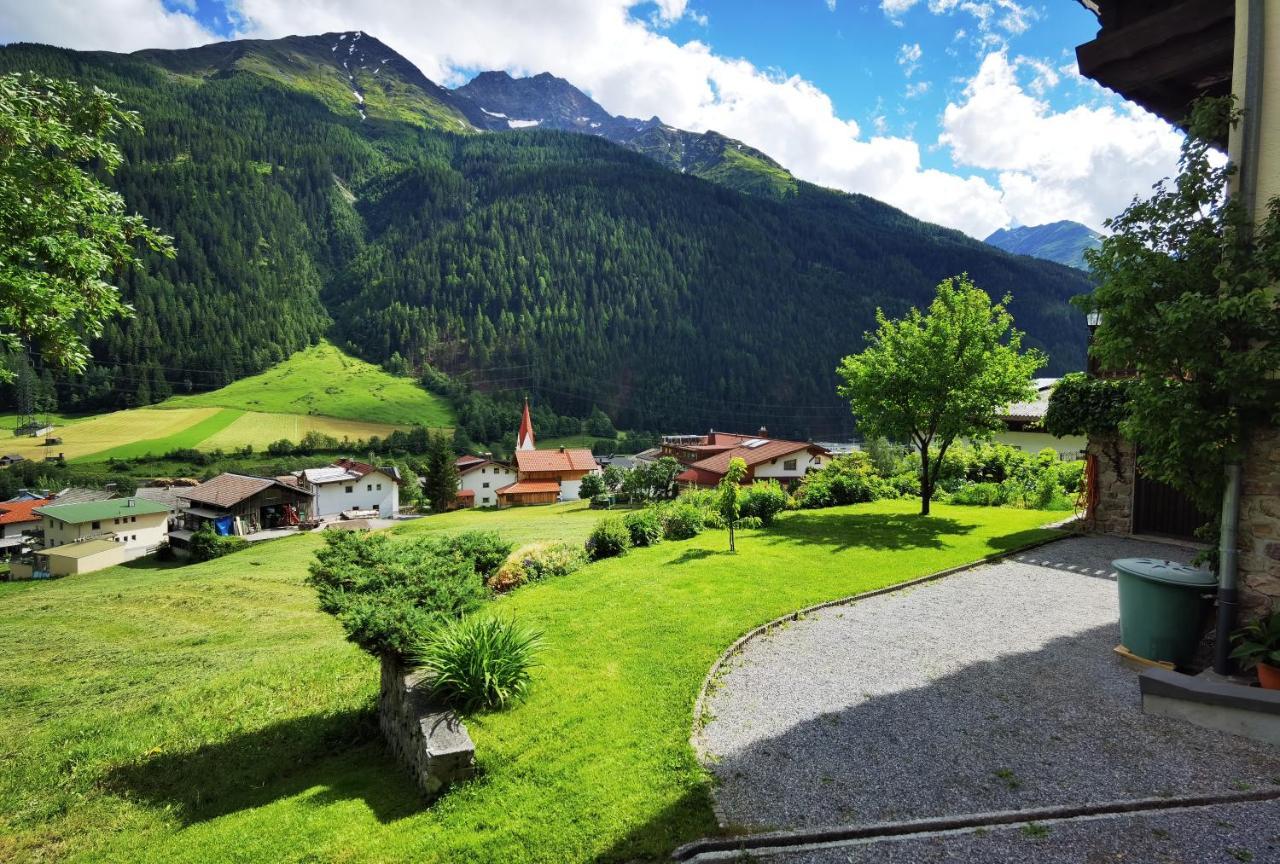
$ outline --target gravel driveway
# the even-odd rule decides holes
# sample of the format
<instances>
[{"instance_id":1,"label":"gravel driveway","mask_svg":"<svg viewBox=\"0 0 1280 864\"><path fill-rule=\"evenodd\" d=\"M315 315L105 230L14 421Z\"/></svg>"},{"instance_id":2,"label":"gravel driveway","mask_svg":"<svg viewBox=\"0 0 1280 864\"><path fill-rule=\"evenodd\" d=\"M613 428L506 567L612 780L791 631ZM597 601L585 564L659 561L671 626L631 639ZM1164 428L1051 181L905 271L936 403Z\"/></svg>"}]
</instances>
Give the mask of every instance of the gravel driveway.
<instances>
[{"instance_id":1,"label":"gravel driveway","mask_svg":"<svg viewBox=\"0 0 1280 864\"><path fill-rule=\"evenodd\" d=\"M711 718L696 742L718 780L717 800L724 823L753 830L785 830L1050 806L1246 790L1280 784L1280 749L1142 713L1135 675L1111 653L1119 641L1116 590L1110 560L1138 555L1188 561L1192 553L1179 547L1114 538L1074 537L925 585L821 611L748 643L723 673L707 707ZM1277 812L1263 805L1247 812Z\"/></svg>"}]
</instances>

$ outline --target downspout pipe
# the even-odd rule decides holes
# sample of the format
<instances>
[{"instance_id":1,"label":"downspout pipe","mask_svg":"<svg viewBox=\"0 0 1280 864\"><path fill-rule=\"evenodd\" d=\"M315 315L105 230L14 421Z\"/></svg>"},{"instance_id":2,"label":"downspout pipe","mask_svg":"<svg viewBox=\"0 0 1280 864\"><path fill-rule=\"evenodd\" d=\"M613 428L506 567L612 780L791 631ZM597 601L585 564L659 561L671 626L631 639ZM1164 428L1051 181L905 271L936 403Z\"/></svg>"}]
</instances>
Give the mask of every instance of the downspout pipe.
<instances>
[{"instance_id":1,"label":"downspout pipe","mask_svg":"<svg viewBox=\"0 0 1280 864\"><path fill-rule=\"evenodd\" d=\"M1219 535L1219 586L1217 594L1217 615L1213 671L1224 676L1230 674L1230 635L1235 630L1238 605L1238 532L1242 477L1242 467L1238 458L1225 467L1225 485ZM1243 209L1251 221L1255 213L1260 133L1258 118L1261 108L1262 65L1264 56L1264 17L1265 0L1248 0L1246 43L1246 60L1241 138L1239 192ZM1247 446L1248 441L1240 441L1241 449Z\"/></svg>"}]
</instances>

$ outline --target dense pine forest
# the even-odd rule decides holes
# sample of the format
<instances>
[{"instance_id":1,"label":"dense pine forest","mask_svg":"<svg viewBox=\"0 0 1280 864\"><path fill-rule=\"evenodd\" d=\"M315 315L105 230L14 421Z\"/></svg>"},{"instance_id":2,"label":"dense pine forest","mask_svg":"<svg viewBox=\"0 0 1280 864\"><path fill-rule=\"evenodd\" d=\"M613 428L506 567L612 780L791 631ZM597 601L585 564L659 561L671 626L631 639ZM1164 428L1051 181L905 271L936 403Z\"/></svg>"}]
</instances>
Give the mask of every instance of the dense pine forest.
<instances>
[{"instance_id":1,"label":"dense pine forest","mask_svg":"<svg viewBox=\"0 0 1280 864\"><path fill-rule=\"evenodd\" d=\"M393 59L381 75L361 69L362 104L351 100L328 35L184 52L82 53L25 44L0 48L0 69L74 78L118 93L141 117L147 132L121 141L128 161L113 180L130 205L176 239L176 260L150 259L145 272L124 275L120 285L137 316L114 323L94 346L95 366L81 377L56 383L63 411L148 404L174 394L214 388L256 372L327 335L364 357L501 393L527 392L559 412L585 416L598 405L621 427L657 429L745 428L767 422L774 431L823 436L846 430L849 416L833 393L837 359L859 347L879 305L892 315L928 300L938 280L965 270L994 297L1010 292L1018 326L1051 357L1049 375L1082 367L1086 330L1067 299L1088 289L1083 275L1066 267L1009 255L866 198L799 183L795 194L778 201L668 170L646 157L592 136L550 131L458 132L461 116L417 70L369 36L362 46Z\"/></svg>"}]
</instances>

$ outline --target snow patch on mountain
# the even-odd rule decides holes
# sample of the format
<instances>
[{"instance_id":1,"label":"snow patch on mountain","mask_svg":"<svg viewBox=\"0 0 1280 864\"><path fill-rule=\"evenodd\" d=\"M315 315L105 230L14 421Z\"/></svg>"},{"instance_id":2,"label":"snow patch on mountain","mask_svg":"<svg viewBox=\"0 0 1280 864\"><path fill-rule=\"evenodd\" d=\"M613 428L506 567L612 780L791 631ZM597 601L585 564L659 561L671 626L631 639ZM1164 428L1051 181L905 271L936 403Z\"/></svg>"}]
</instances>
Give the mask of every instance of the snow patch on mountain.
<instances>
[{"instance_id":1,"label":"snow patch on mountain","mask_svg":"<svg viewBox=\"0 0 1280 864\"><path fill-rule=\"evenodd\" d=\"M510 129L537 127L542 121L539 119L528 120L518 119L508 119L507 122Z\"/></svg>"}]
</instances>

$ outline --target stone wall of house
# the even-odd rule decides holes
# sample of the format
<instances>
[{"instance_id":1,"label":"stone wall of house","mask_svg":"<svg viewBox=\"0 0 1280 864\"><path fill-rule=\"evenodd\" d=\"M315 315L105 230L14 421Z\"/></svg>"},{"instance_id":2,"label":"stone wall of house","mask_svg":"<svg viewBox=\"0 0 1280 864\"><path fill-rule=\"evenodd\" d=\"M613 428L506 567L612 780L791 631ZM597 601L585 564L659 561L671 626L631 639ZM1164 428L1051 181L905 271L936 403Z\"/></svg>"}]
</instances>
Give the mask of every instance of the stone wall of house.
<instances>
[{"instance_id":1,"label":"stone wall of house","mask_svg":"<svg viewBox=\"0 0 1280 864\"><path fill-rule=\"evenodd\" d=\"M1096 458L1096 479L1097 493L1088 526L1090 530L1111 534L1129 534L1132 530L1132 510L1136 469L1136 454L1133 444L1118 438L1096 438L1090 438L1086 452Z\"/></svg>"},{"instance_id":2,"label":"stone wall of house","mask_svg":"<svg viewBox=\"0 0 1280 864\"><path fill-rule=\"evenodd\" d=\"M409 770L426 797L430 800L439 796L450 783L470 778L474 773L474 746L465 727L455 713L433 702L421 683L422 674L408 671L394 658L384 657L382 661L379 706L380 725L389 747L397 760Z\"/></svg>"},{"instance_id":3,"label":"stone wall of house","mask_svg":"<svg viewBox=\"0 0 1280 864\"><path fill-rule=\"evenodd\" d=\"M1280 610L1280 429L1272 429L1254 437L1244 463L1239 532L1239 572L1243 613L1247 616L1269 610Z\"/></svg>"}]
</instances>

